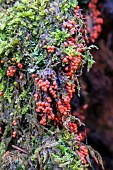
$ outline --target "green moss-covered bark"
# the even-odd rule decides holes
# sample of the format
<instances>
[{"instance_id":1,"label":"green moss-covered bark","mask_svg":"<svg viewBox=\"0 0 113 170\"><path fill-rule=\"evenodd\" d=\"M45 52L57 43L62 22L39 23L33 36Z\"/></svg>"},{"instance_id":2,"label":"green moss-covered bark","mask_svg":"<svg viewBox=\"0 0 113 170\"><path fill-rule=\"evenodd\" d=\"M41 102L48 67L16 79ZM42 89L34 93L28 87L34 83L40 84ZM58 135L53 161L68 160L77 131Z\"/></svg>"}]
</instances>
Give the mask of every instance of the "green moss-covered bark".
<instances>
[{"instance_id":1,"label":"green moss-covered bark","mask_svg":"<svg viewBox=\"0 0 113 170\"><path fill-rule=\"evenodd\" d=\"M71 115L71 109L70 102L73 92L75 92L75 82L77 85L78 92L80 88L77 77L82 74L82 67L87 63L88 71L94 62L90 50L92 46L88 47L86 43L87 41L87 31L81 11L76 0L51 1L47 0L22 0L17 2L9 1L0 1L1 6L0 21L0 110L1 108L0 119L1 140L0 147L1 163L4 169L17 167L22 164L20 168L27 169L61 169L80 170L85 169L87 165L86 160L86 156L81 162L79 151L81 145L80 140L81 140L78 127L82 125L80 121ZM12 145L17 145L27 151L28 156L23 154L21 160L15 160L9 163L5 158L10 157L10 152L4 156L2 155L8 150L12 151ZM63 130L59 130L59 126ZM42 126L44 124L46 128Z\"/></svg>"}]
</instances>

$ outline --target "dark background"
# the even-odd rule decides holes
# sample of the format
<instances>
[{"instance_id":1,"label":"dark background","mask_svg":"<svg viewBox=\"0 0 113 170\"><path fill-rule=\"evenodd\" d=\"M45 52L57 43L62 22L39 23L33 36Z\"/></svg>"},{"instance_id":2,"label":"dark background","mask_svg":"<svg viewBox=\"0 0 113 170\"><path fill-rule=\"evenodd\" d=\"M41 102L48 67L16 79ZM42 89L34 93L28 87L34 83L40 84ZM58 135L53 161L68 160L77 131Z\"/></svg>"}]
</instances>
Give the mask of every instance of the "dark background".
<instances>
[{"instance_id":1,"label":"dark background","mask_svg":"<svg viewBox=\"0 0 113 170\"><path fill-rule=\"evenodd\" d=\"M104 20L104 22L102 26L102 31L97 39L94 44L96 44L99 48L99 50L92 50L93 55L96 62L93 66L90 72L86 72L86 69L84 69L84 74L80 79L82 90L81 88L82 103L88 103L89 105L88 109L85 114L86 114L86 126L91 130L88 134L88 144L90 145L96 150L100 153L103 159L105 170L113 170L113 0L99 0L97 4L102 13L102 17ZM84 11L87 7L88 1L82 1L84 0L80 1L80 6L84 7ZM98 168L94 167L96 168L94 169L100 169Z\"/></svg>"}]
</instances>

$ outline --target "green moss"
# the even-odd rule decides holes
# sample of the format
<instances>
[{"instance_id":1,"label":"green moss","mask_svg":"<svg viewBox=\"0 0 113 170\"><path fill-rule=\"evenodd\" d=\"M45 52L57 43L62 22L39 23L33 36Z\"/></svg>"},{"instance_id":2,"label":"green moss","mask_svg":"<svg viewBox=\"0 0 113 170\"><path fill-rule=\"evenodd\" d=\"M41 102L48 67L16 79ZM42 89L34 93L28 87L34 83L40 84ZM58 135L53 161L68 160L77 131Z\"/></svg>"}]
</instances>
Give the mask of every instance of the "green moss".
<instances>
[{"instance_id":1,"label":"green moss","mask_svg":"<svg viewBox=\"0 0 113 170\"><path fill-rule=\"evenodd\" d=\"M61 131L61 140L58 140L58 137L55 138L52 136L53 141L51 141L51 136L45 136L46 130L41 134L39 136L39 131L42 131L42 127L38 128L39 124L40 116L35 113L35 104L33 95L36 91L38 93L38 90L34 81L32 78L32 73L36 73L40 76L45 76L45 81L48 75L54 79L60 79L61 77L61 82L58 88L58 94L63 93L58 96L66 96L64 85L64 81L68 81L74 82L74 80L69 80L69 77L64 78L62 74L60 76L60 71L65 69L62 64L62 60L65 56L73 52L75 56L80 55L82 56L81 66L83 69L83 65L88 62L88 68L90 68L94 61L89 49L83 36L80 32L80 28L86 29L82 18L78 19L76 15L73 15L73 11L77 4L78 4L76 0L59 0L58 5L55 1L43 0L25 0L15 1L11 0L7 1L3 0L4 1L0 1L1 8L0 17L0 62L2 59L5 63L0 63L0 91L2 91L4 95L0 98L1 106L1 111L0 122L3 129L0 148L1 150L1 155L8 149L9 144L13 143L20 144L20 146L30 150L30 156L37 159L37 152L41 152L41 160L39 160L39 164L42 160L42 166L44 163L44 169L49 169L55 168L55 164L59 169L66 169L67 166L70 170L72 169L81 170L82 165L80 164L80 160L76 152L74 152L75 147L70 149L71 144L72 146L73 137L71 142L69 134L64 136ZM67 47L63 46L64 42L75 34L73 30L69 31L63 27L63 21L67 21L70 20L74 20L77 26L76 29L76 49L70 45ZM43 148L39 149L39 144L37 144L37 138L41 144L42 143L41 139L44 137L49 137L48 143L50 146L51 155L51 159L47 160L47 156L46 152ZM16 73L12 76L7 76L7 72L10 66L16 68ZM48 53L47 48L50 45L55 45L55 49L54 53ZM85 52L78 52L80 42L84 43ZM47 99L42 91L38 94L42 100ZM56 148L52 146L54 140L57 144L56 146L60 151L58 155L56 151ZM13 139L12 136L13 131L17 131L17 135L16 139ZM53 100L52 106L57 113L57 108L54 103L58 101ZM17 126L13 126L12 123L13 119L17 121ZM36 137L36 142L33 147L32 137ZM18 65L19 62L22 63L23 68L19 69ZM59 90L64 89L64 92ZM49 123L51 124L51 121L48 120ZM58 73L57 77L54 76ZM77 73L75 72L75 78ZM86 36L86 33L83 34ZM21 79L21 75L23 78ZM49 152L47 148L47 152Z\"/></svg>"}]
</instances>

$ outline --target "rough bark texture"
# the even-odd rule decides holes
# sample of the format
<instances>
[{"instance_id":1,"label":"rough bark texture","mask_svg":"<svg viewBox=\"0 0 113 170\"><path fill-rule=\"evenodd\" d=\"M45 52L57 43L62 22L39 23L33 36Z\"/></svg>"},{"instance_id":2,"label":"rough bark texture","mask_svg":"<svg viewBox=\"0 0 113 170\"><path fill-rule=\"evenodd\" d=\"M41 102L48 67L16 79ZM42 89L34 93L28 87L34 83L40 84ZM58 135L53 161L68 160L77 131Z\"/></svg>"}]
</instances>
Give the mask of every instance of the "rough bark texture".
<instances>
[{"instance_id":1,"label":"rough bark texture","mask_svg":"<svg viewBox=\"0 0 113 170\"><path fill-rule=\"evenodd\" d=\"M91 130L89 134L88 135L88 141L90 145L99 151L103 158L104 163L105 167L106 170L112 170L113 168L113 1L111 0L106 0L106 2L101 8L103 13L104 23L101 35L100 36L96 43L99 48L99 50L94 50L92 51L94 58L96 62L93 67L89 73L86 72L80 80L82 88L82 95L86 102L89 103L89 107L87 113L86 120L87 120L86 124Z\"/></svg>"},{"instance_id":2,"label":"rough bark texture","mask_svg":"<svg viewBox=\"0 0 113 170\"><path fill-rule=\"evenodd\" d=\"M92 52L94 53L96 63L89 74L86 73L86 77L89 91L89 101L90 105L87 116L87 123L91 128L92 130L89 136L91 139L93 143L97 144L97 147L102 154L103 158L108 156L110 158L113 153L113 143L112 145L113 137L113 89L113 53L106 47L104 43L100 41L99 44L100 49L97 51Z\"/></svg>"},{"instance_id":3,"label":"rough bark texture","mask_svg":"<svg viewBox=\"0 0 113 170\"><path fill-rule=\"evenodd\" d=\"M92 51L93 54L96 62L92 69L91 69L90 73L85 73L80 81L81 81L81 85L83 90L82 94L87 102L89 103L89 107L86 118L87 122L86 121L87 126L91 129L91 131L88 136L89 143L96 149L99 151L102 156L105 163L105 169L109 170L113 169L113 161L112 163L113 155L113 105L113 52L107 47L105 43L102 40L98 42L99 49L98 51L96 50Z\"/></svg>"}]
</instances>

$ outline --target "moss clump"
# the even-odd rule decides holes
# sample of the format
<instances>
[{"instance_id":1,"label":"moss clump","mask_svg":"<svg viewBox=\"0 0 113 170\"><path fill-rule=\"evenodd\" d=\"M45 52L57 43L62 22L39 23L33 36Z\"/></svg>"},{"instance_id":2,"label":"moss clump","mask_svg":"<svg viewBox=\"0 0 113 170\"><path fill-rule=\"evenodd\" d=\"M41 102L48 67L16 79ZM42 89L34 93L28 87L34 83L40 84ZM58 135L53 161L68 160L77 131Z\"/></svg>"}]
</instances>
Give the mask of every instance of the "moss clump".
<instances>
[{"instance_id":1,"label":"moss clump","mask_svg":"<svg viewBox=\"0 0 113 170\"><path fill-rule=\"evenodd\" d=\"M71 116L71 109L70 102L73 92L75 92L75 84L77 82L77 76L81 75L84 64L88 63L88 71L94 62L90 51L91 47L88 47L86 43L87 39L87 33L82 14L79 8L76 0L59 0L58 2L46 0L21 0L16 2L12 1L0 1L1 5L0 22L0 95L0 106L1 112L0 119L1 141L0 149L2 148L0 155L2 156L8 148L10 149L11 144L15 144L29 151L30 156L35 155L32 157L38 159L35 169L38 165L38 163L47 169L51 167L52 169L58 167L59 168L68 167L68 169L85 168L85 165L81 164L73 145L73 139L76 139L79 134L78 129L79 123L77 124L76 118ZM43 131L43 127L39 124L45 125L49 130L52 126L57 127L64 128L68 131L74 132L74 136L69 146L64 139L61 131L61 141L54 137L48 136L48 142L52 143L57 140L58 145L56 150L53 148L49 151L40 151L41 155L37 154L37 149L42 143L42 138L45 136L46 130L39 136L39 131ZM31 144L34 137L37 144L35 149ZM44 158L47 156L44 152L51 154L51 160ZM56 153L57 149L61 151L61 153ZM79 83L77 87L79 91ZM30 160L28 160L28 164L30 164ZM48 164L44 163L48 161Z\"/></svg>"},{"instance_id":2,"label":"moss clump","mask_svg":"<svg viewBox=\"0 0 113 170\"><path fill-rule=\"evenodd\" d=\"M23 153L19 153L18 151L7 152L7 153L4 157L4 161L2 164L2 169L6 170L9 169L15 169L13 168L20 169L28 169L26 170L35 169L33 170L39 169L50 170L55 169L64 170L82 170L83 168L86 170L87 170L88 165L82 165L80 158L77 152L78 149L80 145L80 143L76 141L75 143L75 139L74 135L75 134L71 135L65 130L59 131L57 128L57 132L56 130L53 137L53 133L50 129L48 132L47 130L45 135L45 129L42 134L40 133L38 137L38 142L35 135L35 137L32 136L30 141L28 145L32 150L32 152L28 155ZM20 145L24 142L22 141L21 140Z\"/></svg>"}]
</instances>

